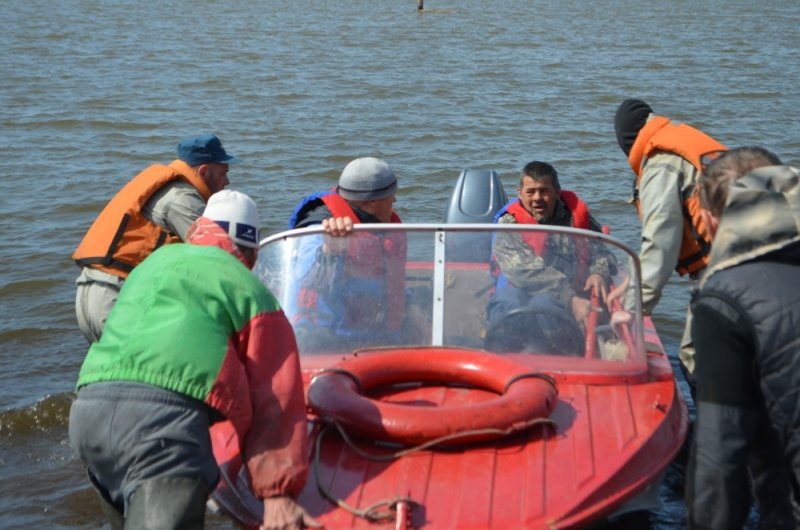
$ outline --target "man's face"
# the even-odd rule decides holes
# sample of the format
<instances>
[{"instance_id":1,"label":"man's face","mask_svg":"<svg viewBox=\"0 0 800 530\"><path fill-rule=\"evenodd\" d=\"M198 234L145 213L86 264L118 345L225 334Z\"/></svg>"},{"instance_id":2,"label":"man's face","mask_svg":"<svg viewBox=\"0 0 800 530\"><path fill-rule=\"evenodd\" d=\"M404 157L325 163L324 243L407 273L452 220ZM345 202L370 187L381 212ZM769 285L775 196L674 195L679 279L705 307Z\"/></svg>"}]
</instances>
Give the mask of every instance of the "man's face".
<instances>
[{"instance_id":1,"label":"man's face","mask_svg":"<svg viewBox=\"0 0 800 530\"><path fill-rule=\"evenodd\" d=\"M558 191L554 185L551 177L543 177L536 180L526 175L518 189L518 196L525 209L540 223L548 223L553 217L558 199Z\"/></svg>"},{"instance_id":2,"label":"man's face","mask_svg":"<svg viewBox=\"0 0 800 530\"><path fill-rule=\"evenodd\" d=\"M391 216L393 208L393 204L397 201L395 195L390 196L379 200L366 201L359 203L359 207L366 212L374 216L380 220L380 222L387 223L391 222Z\"/></svg>"},{"instance_id":3,"label":"man's face","mask_svg":"<svg viewBox=\"0 0 800 530\"><path fill-rule=\"evenodd\" d=\"M212 162L207 164L201 165L198 169L198 173L209 188L212 194L222 190L230 183L227 175L229 168L228 164Z\"/></svg>"}]
</instances>

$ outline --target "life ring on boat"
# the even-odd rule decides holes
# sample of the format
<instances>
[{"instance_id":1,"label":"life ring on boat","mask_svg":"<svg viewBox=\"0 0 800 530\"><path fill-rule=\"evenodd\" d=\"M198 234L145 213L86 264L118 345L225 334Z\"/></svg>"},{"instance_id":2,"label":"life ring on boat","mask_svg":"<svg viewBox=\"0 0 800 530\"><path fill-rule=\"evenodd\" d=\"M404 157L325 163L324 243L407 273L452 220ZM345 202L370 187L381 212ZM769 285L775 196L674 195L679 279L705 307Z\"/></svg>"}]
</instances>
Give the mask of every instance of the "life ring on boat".
<instances>
[{"instance_id":1,"label":"life ring on boat","mask_svg":"<svg viewBox=\"0 0 800 530\"><path fill-rule=\"evenodd\" d=\"M312 379L308 389L308 402L311 410L324 421L339 424L345 431L374 439L412 445L418 445L442 438L453 438L447 444L471 442L500 438L530 425L533 420L547 418L556 405L558 392L555 382L550 376L533 372L529 367L500 356L473 351L418 348L411 348L387 352L365 354L343 361L332 368L321 372ZM496 393L498 397L474 402L437 406L429 402L417 405L389 402L368 397L366 393L372 388L411 383L440 383L484 389Z\"/></svg>"}]
</instances>

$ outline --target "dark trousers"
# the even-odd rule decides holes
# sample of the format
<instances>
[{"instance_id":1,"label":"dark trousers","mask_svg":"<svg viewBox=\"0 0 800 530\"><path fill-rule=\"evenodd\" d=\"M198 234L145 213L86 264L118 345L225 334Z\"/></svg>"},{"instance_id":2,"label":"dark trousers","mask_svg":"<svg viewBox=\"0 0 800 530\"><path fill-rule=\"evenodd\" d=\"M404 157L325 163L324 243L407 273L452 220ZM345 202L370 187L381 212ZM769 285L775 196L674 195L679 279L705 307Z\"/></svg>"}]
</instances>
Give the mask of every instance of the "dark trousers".
<instances>
[{"instance_id":1,"label":"dark trousers","mask_svg":"<svg viewBox=\"0 0 800 530\"><path fill-rule=\"evenodd\" d=\"M91 384L80 389L70 411L69 434L71 446L86 465L91 479L101 496L120 513L127 516L134 493L148 483L148 491L153 489L153 484L161 484L160 489L164 490L164 484L178 484L185 489L187 479L193 488L211 493L220 475L213 454L208 432L211 411L204 403L179 394L149 385L125 382L104 382ZM153 495L151 491L148 496L154 499L162 495Z\"/></svg>"}]
</instances>

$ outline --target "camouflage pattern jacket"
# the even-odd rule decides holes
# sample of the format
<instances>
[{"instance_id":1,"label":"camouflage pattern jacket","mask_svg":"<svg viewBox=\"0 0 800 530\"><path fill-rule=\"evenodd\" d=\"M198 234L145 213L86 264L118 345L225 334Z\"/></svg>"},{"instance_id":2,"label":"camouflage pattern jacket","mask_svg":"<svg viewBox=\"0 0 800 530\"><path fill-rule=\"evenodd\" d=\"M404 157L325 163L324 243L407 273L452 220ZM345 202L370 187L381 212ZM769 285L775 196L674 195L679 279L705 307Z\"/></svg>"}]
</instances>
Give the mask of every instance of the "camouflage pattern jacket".
<instances>
[{"instance_id":1,"label":"camouflage pattern jacket","mask_svg":"<svg viewBox=\"0 0 800 530\"><path fill-rule=\"evenodd\" d=\"M498 233L493 246L494 256L500 269L511 284L531 294L546 294L558 299L563 303L565 307L570 307L572 298L581 292L586 278L579 277L578 253L575 247L575 238L552 234L548 235L544 257L537 256L534 251L518 234ZM599 274L608 281L617 269L613 257L594 248L590 248L588 274ZM560 200L556 206L553 218L547 225L569 227L573 225L570 212ZM498 219L498 223L505 224L517 223L512 214L505 214ZM601 233L601 225L589 214L589 229Z\"/></svg>"}]
</instances>

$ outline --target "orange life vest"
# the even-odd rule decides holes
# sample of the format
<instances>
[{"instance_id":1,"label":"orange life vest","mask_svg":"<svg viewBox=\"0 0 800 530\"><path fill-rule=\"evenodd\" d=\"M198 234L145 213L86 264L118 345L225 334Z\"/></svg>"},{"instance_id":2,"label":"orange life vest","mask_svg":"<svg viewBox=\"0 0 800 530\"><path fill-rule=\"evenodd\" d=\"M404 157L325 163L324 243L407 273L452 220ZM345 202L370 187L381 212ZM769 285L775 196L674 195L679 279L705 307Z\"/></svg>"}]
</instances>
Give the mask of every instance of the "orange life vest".
<instances>
[{"instance_id":1,"label":"orange life vest","mask_svg":"<svg viewBox=\"0 0 800 530\"><path fill-rule=\"evenodd\" d=\"M573 228L590 229L590 216L588 207L574 192L563 190L559 192L559 198L571 214ZM575 254L576 274L573 280L577 288L582 288L585 281L588 276L590 253L587 240L580 238L576 240ZM512 215L518 224L539 224L537 220L525 209L519 199L514 199L495 215L495 221L506 213ZM536 255L544 259L547 249L548 234L544 233L527 232L521 235L526 244L531 247ZM500 274L498 269L496 274Z\"/></svg>"},{"instance_id":2,"label":"orange life vest","mask_svg":"<svg viewBox=\"0 0 800 530\"><path fill-rule=\"evenodd\" d=\"M393 330L398 330L402 326L405 308L405 259L407 243L404 234L390 233L382 237L371 234L356 241L361 244L351 244L346 257L348 261L347 271L350 276L368 278L386 276L386 291L387 299L395 303L387 310L387 328ZM347 201L336 193L330 193L320 197L333 217L350 217L354 224L359 224L360 220ZM392 210L391 223L401 223L400 217ZM391 257L386 260L382 254Z\"/></svg>"},{"instance_id":3,"label":"orange life vest","mask_svg":"<svg viewBox=\"0 0 800 530\"><path fill-rule=\"evenodd\" d=\"M574 192L564 190L559 193L559 198L570 212L572 216L572 226L576 228L589 229L589 211L587 206L584 202L580 200ZM508 213L512 215L519 224L538 224L538 222L524 207L519 200L514 200L497 216L498 218L504 213ZM528 245L533 249L537 256L544 257L544 253L546 249L547 234L537 233L524 233L523 238Z\"/></svg>"},{"instance_id":4,"label":"orange life vest","mask_svg":"<svg viewBox=\"0 0 800 530\"><path fill-rule=\"evenodd\" d=\"M634 201L638 214L642 218L641 206L637 196L642 175L642 162L657 152L668 152L677 155L691 163L696 169L695 179L702 170L700 159L702 154L727 149L724 145L699 130L684 124L674 124L667 117L655 116L646 123L639 133L630 153L628 161L636 176L634 192ZM694 190L683 202L684 225L681 246L676 271L681 275L689 274L693 276L707 266L709 259L711 235L708 227L701 217L698 189L696 185Z\"/></svg>"},{"instance_id":5,"label":"orange life vest","mask_svg":"<svg viewBox=\"0 0 800 530\"><path fill-rule=\"evenodd\" d=\"M74 253L72 257L79 266L89 266L126 279L130 271L156 249L162 245L180 241L180 237L146 218L142 213L142 208L153 195L166 184L177 179L183 179L196 189L206 202L212 193L201 177L184 161L176 160L168 165L157 164L149 167L129 181L112 199L101 212L93 223Z\"/></svg>"},{"instance_id":6,"label":"orange life vest","mask_svg":"<svg viewBox=\"0 0 800 530\"><path fill-rule=\"evenodd\" d=\"M328 209L333 217L350 217L355 225L361 222L358 216L353 210L347 201L338 194L334 192L331 192L319 197ZM391 216L391 223L401 223L401 220L393 209Z\"/></svg>"}]
</instances>

